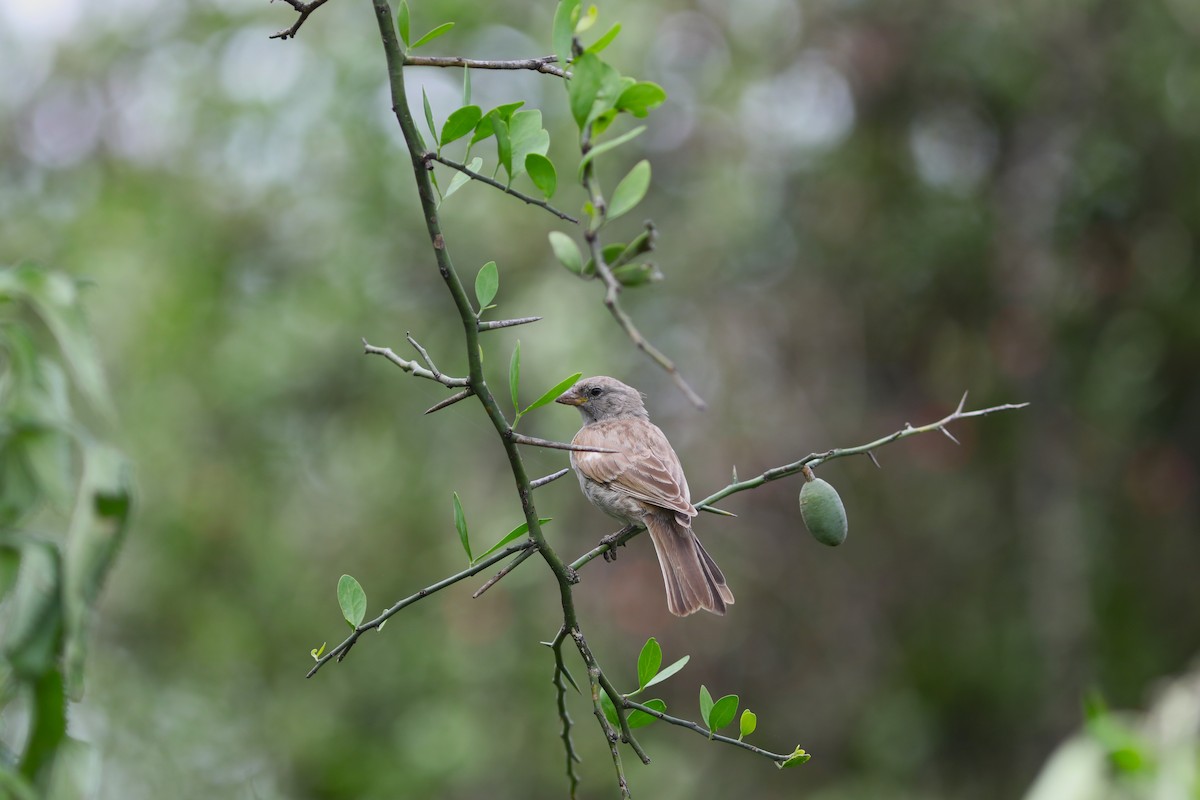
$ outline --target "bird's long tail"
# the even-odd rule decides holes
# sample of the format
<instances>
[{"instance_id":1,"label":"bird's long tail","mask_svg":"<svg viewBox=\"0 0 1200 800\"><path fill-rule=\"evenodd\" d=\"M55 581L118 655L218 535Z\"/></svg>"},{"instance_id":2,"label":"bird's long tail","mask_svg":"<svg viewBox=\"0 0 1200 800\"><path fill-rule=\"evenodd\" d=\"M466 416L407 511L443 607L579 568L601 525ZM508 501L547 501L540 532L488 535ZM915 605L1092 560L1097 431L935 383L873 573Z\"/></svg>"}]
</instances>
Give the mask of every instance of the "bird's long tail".
<instances>
[{"instance_id":1,"label":"bird's long tail","mask_svg":"<svg viewBox=\"0 0 1200 800\"><path fill-rule=\"evenodd\" d=\"M723 573L706 551L689 526L682 525L674 515L647 514L644 519L658 557L664 580L669 610L677 616L687 616L701 609L720 615L724 614L727 606L734 604L734 597L727 585Z\"/></svg>"}]
</instances>

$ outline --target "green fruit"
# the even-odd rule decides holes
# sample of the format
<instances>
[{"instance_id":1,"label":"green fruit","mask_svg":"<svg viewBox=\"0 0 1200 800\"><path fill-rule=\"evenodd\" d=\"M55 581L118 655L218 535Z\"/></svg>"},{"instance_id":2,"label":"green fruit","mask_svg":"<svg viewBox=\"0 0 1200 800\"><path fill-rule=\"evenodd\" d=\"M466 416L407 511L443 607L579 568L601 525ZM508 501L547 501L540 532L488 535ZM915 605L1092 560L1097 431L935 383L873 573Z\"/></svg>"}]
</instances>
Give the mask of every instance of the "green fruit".
<instances>
[{"instance_id":1,"label":"green fruit","mask_svg":"<svg viewBox=\"0 0 1200 800\"><path fill-rule=\"evenodd\" d=\"M848 528L847 516L841 499L836 490L827 482L819 478L805 483L800 491L799 502L802 517L807 528L817 541L828 546L838 546L846 539Z\"/></svg>"}]
</instances>

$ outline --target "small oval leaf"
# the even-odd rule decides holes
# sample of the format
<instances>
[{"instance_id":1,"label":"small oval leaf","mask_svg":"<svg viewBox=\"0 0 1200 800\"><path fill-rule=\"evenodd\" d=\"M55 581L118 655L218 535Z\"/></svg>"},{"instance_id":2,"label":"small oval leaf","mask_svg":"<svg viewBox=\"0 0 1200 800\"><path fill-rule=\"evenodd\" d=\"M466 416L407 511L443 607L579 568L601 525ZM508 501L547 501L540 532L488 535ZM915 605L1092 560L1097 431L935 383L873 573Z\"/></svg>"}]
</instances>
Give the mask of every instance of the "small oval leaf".
<instances>
[{"instance_id":1,"label":"small oval leaf","mask_svg":"<svg viewBox=\"0 0 1200 800\"><path fill-rule=\"evenodd\" d=\"M627 716L627 723L631 729L644 727L655 722L659 718L638 709L633 709ZM666 709L666 703L659 699L652 699L643 704L647 707L651 708L661 713L665 713Z\"/></svg>"},{"instance_id":2,"label":"small oval leaf","mask_svg":"<svg viewBox=\"0 0 1200 800\"><path fill-rule=\"evenodd\" d=\"M645 687L650 680L658 673L662 660L662 654L661 647L654 637L650 637L646 642L639 655L637 663L638 682L639 690Z\"/></svg>"},{"instance_id":3,"label":"small oval leaf","mask_svg":"<svg viewBox=\"0 0 1200 800\"><path fill-rule=\"evenodd\" d=\"M663 669L642 688L646 688L655 685L664 681L678 672L688 663L690 656L686 655Z\"/></svg>"},{"instance_id":4,"label":"small oval leaf","mask_svg":"<svg viewBox=\"0 0 1200 800\"><path fill-rule=\"evenodd\" d=\"M740 731L739 740L753 733L756 728L756 714L746 708L741 715L740 724Z\"/></svg>"},{"instance_id":5,"label":"small oval leaf","mask_svg":"<svg viewBox=\"0 0 1200 800\"><path fill-rule=\"evenodd\" d=\"M618 184L614 191L608 208L607 219L612 220L621 216L634 208L644 197L649 187L651 176L651 167L648 160L641 160L630 171Z\"/></svg>"},{"instance_id":6,"label":"small oval leaf","mask_svg":"<svg viewBox=\"0 0 1200 800\"><path fill-rule=\"evenodd\" d=\"M701 718L707 724L714 704L711 695L705 685L701 684L699 698L699 705L701 714Z\"/></svg>"},{"instance_id":7,"label":"small oval leaf","mask_svg":"<svg viewBox=\"0 0 1200 800\"><path fill-rule=\"evenodd\" d=\"M581 275L583 268L582 256L576 243L570 236L558 231L553 231L548 234L549 241L555 255L561 264L571 272L577 275Z\"/></svg>"},{"instance_id":8,"label":"small oval leaf","mask_svg":"<svg viewBox=\"0 0 1200 800\"><path fill-rule=\"evenodd\" d=\"M362 623L366 609L366 597L363 589L357 580L348 574L343 574L339 580L337 587L337 594L339 605L346 620L352 628L356 628Z\"/></svg>"},{"instance_id":9,"label":"small oval leaf","mask_svg":"<svg viewBox=\"0 0 1200 800\"><path fill-rule=\"evenodd\" d=\"M443 127L440 137L440 144L444 146L465 136L473 131L482 118L482 111L479 106L469 105L458 109L449 115Z\"/></svg>"},{"instance_id":10,"label":"small oval leaf","mask_svg":"<svg viewBox=\"0 0 1200 800\"><path fill-rule=\"evenodd\" d=\"M556 190L557 177L555 169L551 161L544 155L537 153L531 153L526 156L525 168L531 180L547 200L552 198Z\"/></svg>"},{"instance_id":11,"label":"small oval leaf","mask_svg":"<svg viewBox=\"0 0 1200 800\"><path fill-rule=\"evenodd\" d=\"M707 720L710 731L714 732L730 724L736 716L739 700L738 695L726 695L714 703Z\"/></svg>"},{"instance_id":12,"label":"small oval leaf","mask_svg":"<svg viewBox=\"0 0 1200 800\"><path fill-rule=\"evenodd\" d=\"M489 261L479 270L475 283L475 291L479 305L480 314L492 301L498 292L498 271L495 261Z\"/></svg>"}]
</instances>

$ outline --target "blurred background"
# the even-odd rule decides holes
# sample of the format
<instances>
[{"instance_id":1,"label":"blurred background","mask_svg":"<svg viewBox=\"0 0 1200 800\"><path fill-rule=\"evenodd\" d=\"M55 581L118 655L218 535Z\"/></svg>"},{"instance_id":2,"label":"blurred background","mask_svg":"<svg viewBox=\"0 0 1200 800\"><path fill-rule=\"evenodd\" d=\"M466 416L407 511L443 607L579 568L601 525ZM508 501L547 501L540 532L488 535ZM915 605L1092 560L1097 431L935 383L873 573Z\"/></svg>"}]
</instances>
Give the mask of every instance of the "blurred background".
<instances>
[{"instance_id":1,"label":"blurred background","mask_svg":"<svg viewBox=\"0 0 1200 800\"><path fill-rule=\"evenodd\" d=\"M1118 709L1148 709L1200 653L1200 251L1200 6L1191 0L1038 2L620 0L602 5L599 31L620 20L625 30L605 55L624 73L663 84L670 96L642 138L608 158L599 173L610 189L639 157L653 161L652 193L611 235L632 238L644 217L656 221L663 283L625 292L627 308L710 404L701 414L615 328L596 285L573 278L553 260L545 234L569 226L481 185L467 185L442 207L449 248L464 276L494 258L502 275L496 315L544 315L538 325L487 334L486 365L500 387L518 337L528 400L571 372L615 375L647 392L651 415L674 441L696 497L814 451L856 444L946 415L969 389L969 407L1030 400L1031 408L955 425L961 447L934 433L899 444L818 470L844 497L851 535L836 551L816 544L801 525L794 478L725 501L738 519L703 516L696 527L738 596L729 617L671 618L648 541L636 539L615 564L591 563L576 591L588 640L620 688L632 688L636 655L648 635L689 666L659 688L671 711L693 718L700 683L758 712L760 747L814 754L803 768L779 772L762 759L659 724L642 731L653 765L626 763L636 796L660 798L1022 798L1058 744L1080 731L1089 692ZM478 601L469 597L484 575L410 608L309 681L310 650L347 634L333 592L342 572L363 582L370 614L466 565L452 524L451 491L460 493L475 542L491 543L521 518L491 426L470 402L423 419L445 390L361 354L360 336L400 351L410 330L448 373L466 372L458 323L428 250L409 166L389 109L383 60L369 3L337 0L317 11L292 42L267 38L295 20L287 4L244 0L0 0L0 261L32 259L89 281L84 297L122 418L120 443L137 465L137 520L105 590L88 665L88 696L70 711L72 734L93 744L87 779L97 798L518 798L566 796L547 640L558 628L557 590L535 558ZM412 2L414 34L451 19L458 25L422 53L507 58L548 54L552 6L527 0ZM558 79L529 73L472 73L475 101L485 108L519 99L542 111L561 179L556 205L576 211L572 123ZM572 558L612 529L568 477L537 492L551 541ZM585 798L615 797L612 766L585 699L572 696ZM439 124L460 100L461 71L411 70L409 84L426 88ZM579 426L575 412L552 406L527 417L528 432L563 440ZM567 464L561 452L528 451L529 472L543 475ZM1129 779L1144 789L1157 775L1151 753Z\"/></svg>"}]
</instances>

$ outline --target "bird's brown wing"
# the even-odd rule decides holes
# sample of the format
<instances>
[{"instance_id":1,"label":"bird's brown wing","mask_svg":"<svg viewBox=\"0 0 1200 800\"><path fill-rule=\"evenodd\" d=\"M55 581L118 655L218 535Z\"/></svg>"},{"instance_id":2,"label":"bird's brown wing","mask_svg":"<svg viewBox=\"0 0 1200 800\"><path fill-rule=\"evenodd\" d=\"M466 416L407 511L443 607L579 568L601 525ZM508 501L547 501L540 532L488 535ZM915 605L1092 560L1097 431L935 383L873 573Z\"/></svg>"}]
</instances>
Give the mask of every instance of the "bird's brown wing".
<instances>
[{"instance_id":1,"label":"bird's brown wing","mask_svg":"<svg viewBox=\"0 0 1200 800\"><path fill-rule=\"evenodd\" d=\"M690 501L690 492L678 458L662 431L645 419L619 419L596 422L582 428L574 438L573 443L619 451L614 453L572 452L572 461L575 468L592 481L622 489L634 499L691 517L697 513Z\"/></svg>"}]
</instances>

